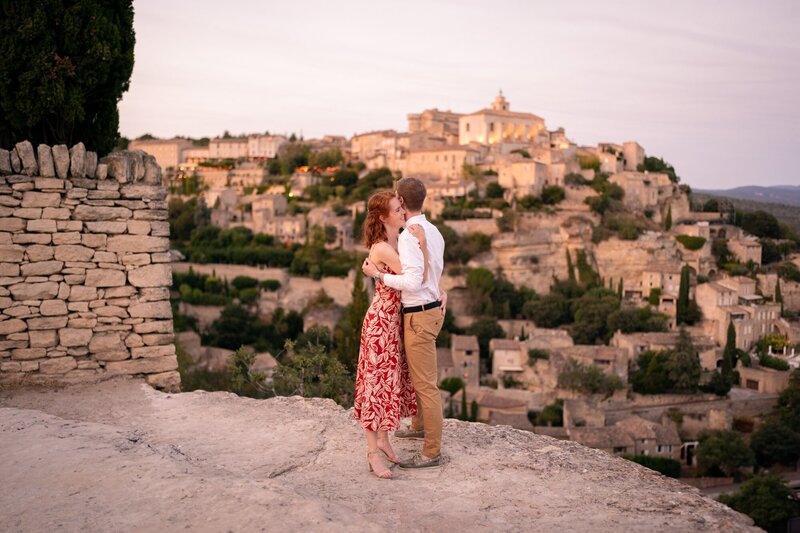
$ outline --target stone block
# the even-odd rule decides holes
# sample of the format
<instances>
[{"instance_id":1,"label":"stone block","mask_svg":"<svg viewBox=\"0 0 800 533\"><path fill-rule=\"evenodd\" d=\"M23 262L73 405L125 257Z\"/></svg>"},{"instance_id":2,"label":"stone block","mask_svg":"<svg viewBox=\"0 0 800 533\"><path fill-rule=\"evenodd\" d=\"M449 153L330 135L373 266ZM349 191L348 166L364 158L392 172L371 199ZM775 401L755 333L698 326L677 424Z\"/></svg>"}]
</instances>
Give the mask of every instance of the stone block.
<instances>
[{"instance_id":1,"label":"stone block","mask_svg":"<svg viewBox=\"0 0 800 533\"><path fill-rule=\"evenodd\" d=\"M144 344L148 346L165 345L171 345L174 341L174 334L170 333L166 333L158 334L155 333L151 334L146 334L141 337Z\"/></svg>"},{"instance_id":2,"label":"stone block","mask_svg":"<svg viewBox=\"0 0 800 533\"><path fill-rule=\"evenodd\" d=\"M53 259L55 250L54 246L36 245L32 245L27 247L26 251L28 260L32 262L45 261Z\"/></svg>"},{"instance_id":3,"label":"stone block","mask_svg":"<svg viewBox=\"0 0 800 533\"><path fill-rule=\"evenodd\" d=\"M102 163L98 163L96 168L95 177L99 180L104 180L107 178L108 174L108 168L106 164Z\"/></svg>"},{"instance_id":4,"label":"stone block","mask_svg":"<svg viewBox=\"0 0 800 533\"><path fill-rule=\"evenodd\" d=\"M125 308L113 305L107 305L94 309L94 311L98 317L110 317L127 318L129 317L128 313Z\"/></svg>"},{"instance_id":5,"label":"stone block","mask_svg":"<svg viewBox=\"0 0 800 533\"><path fill-rule=\"evenodd\" d=\"M89 343L89 352L94 353L113 351L121 351L128 352L119 333L115 332L108 332L106 333L95 333L92 337Z\"/></svg>"},{"instance_id":6,"label":"stone block","mask_svg":"<svg viewBox=\"0 0 800 533\"><path fill-rule=\"evenodd\" d=\"M23 276L45 276L58 273L61 271L64 263L60 261L42 261L21 265L21 272Z\"/></svg>"},{"instance_id":7,"label":"stone block","mask_svg":"<svg viewBox=\"0 0 800 533\"><path fill-rule=\"evenodd\" d=\"M98 222L87 222L85 223L87 231L94 233L113 234L121 234L127 231L129 222L115 221L102 221Z\"/></svg>"},{"instance_id":8,"label":"stone block","mask_svg":"<svg viewBox=\"0 0 800 533\"><path fill-rule=\"evenodd\" d=\"M0 231L11 232L16 232L25 230L27 223L25 219L13 217L7 218L0 218Z\"/></svg>"},{"instance_id":9,"label":"stone block","mask_svg":"<svg viewBox=\"0 0 800 533\"><path fill-rule=\"evenodd\" d=\"M21 363L14 361L4 362L0 363L0 372L6 373L11 372L21 372Z\"/></svg>"},{"instance_id":10,"label":"stone block","mask_svg":"<svg viewBox=\"0 0 800 533\"><path fill-rule=\"evenodd\" d=\"M177 357L174 355L165 357L141 358L132 360L117 362L109 362L106 366L106 370L108 374L154 374L172 371L177 369Z\"/></svg>"},{"instance_id":11,"label":"stone block","mask_svg":"<svg viewBox=\"0 0 800 533\"><path fill-rule=\"evenodd\" d=\"M13 305L13 301L11 298L3 296L4 297L0 297L0 309L4 309ZM18 265L14 265L12 266L16 266Z\"/></svg>"},{"instance_id":12,"label":"stone block","mask_svg":"<svg viewBox=\"0 0 800 533\"><path fill-rule=\"evenodd\" d=\"M150 254L141 253L139 254L126 254L122 255L121 260L122 264L128 266L141 266L145 265L150 264L151 260Z\"/></svg>"},{"instance_id":13,"label":"stone block","mask_svg":"<svg viewBox=\"0 0 800 533\"><path fill-rule=\"evenodd\" d=\"M168 264L159 264L155 265L149 265L134 269L128 272L128 277L129 283L135 287L167 287L172 285L172 279L171 266Z\"/></svg>"},{"instance_id":14,"label":"stone block","mask_svg":"<svg viewBox=\"0 0 800 533\"><path fill-rule=\"evenodd\" d=\"M76 347L87 346L93 337L93 331L89 328L81 328L67 327L59 330L59 342L61 346L68 347Z\"/></svg>"},{"instance_id":15,"label":"stone block","mask_svg":"<svg viewBox=\"0 0 800 533\"><path fill-rule=\"evenodd\" d=\"M9 289L15 300L19 301L26 300L38 300L51 299L57 297L59 284L55 282L47 282L39 283L22 283L10 286Z\"/></svg>"},{"instance_id":16,"label":"stone block","mask_svg":"<svg viewBox=\"0 0 800 533\"><path fill-rule=\"evenodd\" d=\"M104 234L82 234L81 243L85 246L93 248L98 248L105 247L107 242L107 236Z\"/></svg>"},{"instance_id":17,"label":"stone block","mask_svg":"<svg viewBox=\"0 0 800 533\"><path fill-rule=\"evenodd\" d=\"M115 287L106 289L104 293L104 298L127 298L134 295L137 292L136 289L130 286L125 286L121 287Z\"/></svg>"},{"instance_id":18,"label":"stone block","mask_svg":"<svg viewBox=\"0 0 800 533\"><path fill-rule=\"evenodd\" d=\"M127 348L122 347L124 348L119 350L104 351L93 354L93 356L96 360L105 362L112 361L123 361L130 358L130 354Z\"/></svg>"},{"instance_id":19,"label":"stone block","mask_svg":"<svg viewBox=\"0 0 800 533\"><path fill-rule=\"evenodd\" d=\"M16 244L51 244L51 234L31 233L17 233L12 235L12 242Z\"/></svg>"},{"instance_id":20,"label":"stone block","mask_svg":"<svg viewBox=\"0 0 800 533\"><path fill-rule=\"evenodd\" d=\"M57 233L53 235L53 244L61 246L62 245L75 245L80 244L81 240L81 235L79 232L71 231L72 232Z\"/></svg>"},{"instance_id":21,"label":"stone block","mask_svg":"<svg viewBox=\"0 0 800 533\"><path fill-rule=\"evenodd\" d=\"M141 335L134 333L130 333L125 339L125 345L129 348L140 347L144 345L144 342Z\"/></svg>"},{"instance_id":22,"label":"stone block","mask_svg":"<svg viewBox=\"0 0 800 533\"><path fill-rule=\"evenodd\" d=\"M146 375L146 380L149 385L159 390L166 392L176 393L181 392L181 382L180 373L176 371L172 371Z\"/></svg>"},{"instance_id":23,"label":"stone block","mask_svg":"<svg viewBox=\"0 0 800 533\"><path fill-rule=\"evenodd\" d=\"M117 264L117 256L115 253L111 252L96 251L92 261L99 263L112 263Z\"/></svg>"},{"instance_id":24,"label":"stone block","mask_svg":"<svg viewBox=\"0 0 800 533\"><path fill-rule=\"evenodd\" d=\"M131 348L131 355L133 359L144 358L149 358L171 356L175 354L175 347L172 343L168 345L156 346L144 346Z\"/></svg>"},{"instance_id":25,"label":"stone block","mask_svg":"<svg viewBox=\"0 0 800 533\"><path fill-rule=\"evenodd\" d=\"M131 220L127 222L127 232L132 235L149 235L151 228L150 222L146 221Z\"/></svg>"},{"instance_id":26,"label":"stone block","mask_svg":"<svg viewBox=\"0 0 800 533\"><path fill-rule=\"evenodd\" d=\"M74 177L81 178L86 177L85 168L86 150L83 143L79 142L70 149L70 175Z\"/></svg>"},{"instance_id":27,"label":"stone block","mask_svg":"<svg viewBox=\"0 0 800 533\"><path fill-rule=\"evenodd\" d=\"M77 361L72 357L66 356L68 357L62 357L50 358L39 363L39 371L43 374L64 374L77 367Z\"/></svg>"},{"instance_id":28,"label":"stone block","mask_svg":"<svg viewBox=\"0 0 800 533\"><path fill-rule=\"evenodd\" d=\"M68 147L65 145L56 145L51 148L56 174L59 178L63 179L67 178L70 165L70 155Z\"/></svg>"},{"instance_id":29,"label":"stone block","mask_svg":"<svg viewBox=\"0 0 800 533\"><path fill-rule=\"evenodd\" d=\"M68 310L66 304L63 300L57 299L49 300L43 301L40 307L40 314L44 316L53 316L64 315L68 314Z\"/></svg>"},{"instance_id":30,"label":"stone block","mask_svg":"<svg viewBox=\"0 0 800 533\"><path fill-rule=\"evenodd\" d=\"M13 245L0 245L0 261L5 262L18 263L23 260L23 255L25 251L24 247L12 244Z\"/></svg>"},{"instance_id":31,"label":"stone block","mask_svg":"<svg viewBox=\"0 0 800 533\"><path fill-rule=\"evenodd\" d=\"M70 218L71 212L68 208L44 208L42 212L42 218L49 219L62 220L66 220ZM78 222L78 226L82 223ZM59 226L59 230L61 229Z\"/></svg>"},{"instance_id":32,"label":"stone block","mask_svg":"<svg viewBox=\"0 0 800 533\"><path fill-rule=\"evenodd\" d=\"M11 355L13 360L29 360L38 359L42 358L46 356L46 349L41 347L35 348L17 348L12 351Z\"/></svg>"},{"instance_id":33,"label":"stone block","mask_svg":"<svg viewBox=\"0 0 800 533\"><path fill-rule=\"evenodd\" d=\"M51 193L47 192L25 191L23 194L21 205L23 207L60 207L61 195L56 192Z\"/></svg>"},{"instance_id":34,"label":"stone block","mask_svg":"<svg viewBox=\"0 0 800 533\"><path fill-rule=\"evenodd\" d=\"M93 258L95 251L91 248L79 245L62 245L55 248L55 259L62 261L69 261L73 262L78 261L82 262L84 261L88 262Z\"/></svg>"},{"instance_id":35,"label":"stone block","mask_svg":"<svg viewBox=\"0 0 800 533\"><path fill-rule=\"evenodd\" d=\"M147 210L138 210L134 212L133 218L138 220L159 221L163 221L168 220L168 214L167 210L155 209L149 209Z\"/></svg>"},{"instance_id":36,"label":"stone block","mask_svg":"<svg viewBox=\"0 0 800 533\"><path fill-rule=\"evenodd\" d=\"M39 220L30 220L27 222L27 226L26 230L29 232L36 232L55 233L57 230L56 221L51 219L41 219Z\"/></svg>"},{"instance_id":37,"label":"stone block","mask_svg":"<svg viewBox=\"0 0 800 533\"><path fill-rule=\"evenodd\" d=\"M57 220L57 226L59 231L78 232L82 231L83 227L83 221L63 220Z\"/></svg>"},{"instance_id":38,"label":"stone block","mask_svg":"<svg viewBox=\"0 0 800 533\"><path fill-rule=\"evenodd\" d=\"M56 330L37 330L29 332L29 343L31 348L44 348L53 347L58 344L58 336Z\"/></svg>"},{"instance_id":39,"label":"stone block","mask_svg":"<svg viewBox=\"0 0 800 533\"><path fill-rule=\"evenodd\" d=\"M0 277L15 277L20 276L20 265L16 263L0 263Z\"/></svg>"},{"instance_id":40,"label":"stone block","mask_svg":"<svg viewBox=\"0 0 800 533\"><path fill-rule=\"evenodd\" d=\"M28 176L34 176L38 174L39 170L33 146L30 141L25 140L16 144L15 149L19 157L22 164L22 173Z\"/></svg>"},{"instance_id":41,"label":"stone block","mask_svg":"<svg viewBox=\"0 0 800 533\"><path fill-rule=\"evenodd\" d=\"M154 236L159 236L170 237L170 229L168 221L149 221L150 227L150 234Z\"/></svg>"},{"instance_id":42,"label":"stone block","mask_svg":"<svg viewBox=\"0 0 800 533\"><path fill-rule=\"evenodd\" d=\"M131 317L136 318L172 318L172 313L169 301L160 301L156 302L140 303L129 306L128 311Z\"/></svg>"},{"instance_id":43,"label":"stone block","mask_svg":"<svg viewBox=\"0 0 800 533\"><path fill-rule=\"evenodd\" d=\"M51 148L45 144L39 144L37 148L39 167L39 174L44 177L55 177L55 168Z\"/></svg>"},{"instance_id":44,"label":"stone block","mask_svg":"<svg viewBox=\"0 0 800 533\"><path fill-rule=\"evenodd\" d=\"M97 324L97 318L70 318L67 326L70 328L94 328Z\"/></svg>"},{"instance_id":45,"label":"stone block","mask_svg":"<svg viewBox=\"0 0 800 533\"><path fill-rule=\"evenodd\" d=\"M67 325L68 319L66 316L58 316L54 317L50 317L32 318L28 320L28 330L40 330L59 329L63 328Z\"/></svg>"},{"instance_id":46,"label":"stone block","mask_svg":"<svg viewBox=\"0 0 800 533\"><path fill-rule=\"evenodd\" d=\"M106 221L118 219L130 219L132 216L132 212L129 208L121 207L95 206L81 204L76 207L72 217L77 220L92 221Z\"/></svg>"},{"instance_id":47,"label":"stone block","mask_svg":"<svg viewBox=\"0 0 800 533\"><path fill-rule=\"evenodd\" d=\"M165 252L169 250L169 239L164 237L141 236L133 235L116 235L108 238L107 250L114 252L145 253L146 252Z\"/></svg>"},{"instance_id":48,"label":"stone block","mask_svg":"<svg viewBox=\"0 0 800 533\"><path fill-rule=\"evenodd\" d=\"M43 208L18 208L13 211L13 216L29 220L34 219L38 219L42 218ZM10 231L8 230L2 230L5 231Z\"/></svg>"},{"instance_id":49,"label":"stone block","mask_svg":"<svg viewBox=\"0 0 800 533\"><path fill-rule=\"evenodd\" d=\"M154 287L152 288L144 288L140 289L140 302L148 302L164 300L169 300L169 289L165 287Z\"/></svg>"},{"instance_id":50,"label":"stone block","mask_svg":"<svg viewBox=\"0 0 800 533\"><path fill-rule=\"evenodd\" d=\"M120 193L118 191L102 190L89 190L87 196L88 200L111 200L116 199L120 197Z\"/></svg>"},{"instance_id":51,"label":"stone block","mask_svg":"<svg viewBox=\"0 0 800 533\"><path fill-rule=\"evenodd\" d=\"M77 301L89 301L97 299L97 291L96 287L91 287L79 285L71 286L68 300L72 302Z\"/></svg>"},{"instance_id":52,"label":"stone block","mask_svg":"<svg viewBox=\"0 0 800 533\"><path fill-rule=\"evenodd\" d=\"M88 302L68 302L67 305L69 312L88 312Z\"/></svg>"},{"instance_id":53,"label":"stone block","mask_svg":"<svg viewBox=\"0 0 800 533\"><path fill-rule=\"evenodd\" d=\"M16 207L21 205L21 201L16 198L6 194L7 195L0 195L0 206L12 207Z\"/></svg>"},{"instance_id":54,"label":"stone block","mask_svg":"<svg viewBox=\"0 0 800 533\"><path fill-rule=\"evenodd\" d=\"M96 269L87 271L85 285L88 287L111 287L125 285L126 281L126 277L124 272L118 270L106 269Z\"/></svg>"},{"instance_id":55,"label":"stone block","mask_svg":"<svg viewBox=\"0 0 800 533\"><path fill-rule=\"evenodd\" d=\"M64 190L66 185L66 180L50 177L41 177L34 180L34 189L45 189Z\"/></svg>"},{"instance_id":56,"label":"stone block","mask_svg":"<svg viewBox=\"0 0 800 533\"><path fill-rule=\"evenodd\" d=\"M18 319L7 319L9 320L0 321L0 335L6 335L18 332L24 331L27 329L27 325L25 321Z\"/></svg>"},{"instance_id":57,"label":"stone block","mask_svg":"<svg viewBox=\"0 0 800 533\"><path fill-rule=\"evenodd\" d=\"M98 163L98 156L96 152L91 151L87 151L85 161L85 171L87 177L91 178L95 177Z\"/></svg>"},{"instance_id":58,"label":"stone block","mask_svg":"<svg viewBox=\"0 0 800 533\"><path fill-rule=\"evenodd\" d=\"M13 171L10 160L10 152L4 149L0 149L0 175L7 175L12 174Z\"/></svg>"}]
</instances>

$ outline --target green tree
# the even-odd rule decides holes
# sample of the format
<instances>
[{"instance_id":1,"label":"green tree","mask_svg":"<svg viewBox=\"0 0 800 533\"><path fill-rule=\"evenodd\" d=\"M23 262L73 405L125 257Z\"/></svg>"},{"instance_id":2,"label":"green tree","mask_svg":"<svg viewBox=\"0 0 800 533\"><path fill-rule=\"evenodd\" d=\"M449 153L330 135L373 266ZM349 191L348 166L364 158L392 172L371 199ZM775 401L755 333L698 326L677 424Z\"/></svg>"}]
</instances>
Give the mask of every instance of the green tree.
<instances>
[{"instance_id":1,"label":"green tree","mask_svg":"<svg viewBox=\"0 0 800 533\"><path fill-rule=\"evenodd\" d=\"M491 369L491 363L488 345L490 340L494 338L505 338L505 332L494 317L484 316L476 319L466 330L467 334L476 336L478 340L480 351L480 358L488 362Z\"/></svg>"},{"instance_id":2,"label":"green tree","mask_svg":"<svg viewBox=\"0 0 800 533\"><path fill-rule=\"evenodd\" d=\"M336 343L336 352L339 359L350 372L355 372L358 361L363 321L370 303L368 294L363 282L364 278L357 268L352 294L352 301L345 309L343 318L337 323L334 334Z\"/></svg>"},{"instance_id":3,"label":"green tree","mask_svg":"<svg viewBox=\"0 0 800 533\"><path fill-rule=\"evenodd\" d=\"M728 506L751 517L756 526L764 529L769 533L784 533L787 529L787 523L789 518L800 515L800 504L793 498L792 493L782 478L775 474L762 477L754 477L744 483L736 493L729 495L720 495L719 501Z\"/></svg>"},{"instance_id":4,"label":"green tree","mask_svg":"<svg viewBox=\"0 0 800 533\"><path fill-rule=\"evenodd\" d=\"M350 407L353 400L352 396L353 390L351 376L343 365L338 359L327 352L324 346L316 344L311 344L295 349L293 342L289 341L285 344L286 355L282 359L275 372L273 379L274 392L278 395L298 395L308 398L315 397L328 398L332 399L344 407Z\"/></svg>"},{"instance_id":5,"label":"green tree","mask_svg":"<svg viewBox=\"0 0 800 533\"><path fill-rule=\"evenodd\" d=\"M312 153L309 158L309 164L315 167L319 167L323 169L338 166L342 164L344 160L343 153L339 147L332 148Z\"/></svg>"},{"instance_id":6,"label":"green tree","mask_svg":"<svg viewBox=\"0 0 800 533\"><path fill-rule=\"evenodd\" d=\"M453 395L464 387L464 382L460 377L455 376L449 377L443 379L438 387L442 390L445 390L449 392L452 397Z\"/></svg>"},{"instance_id":7,"label":"green tree","mask_svg":"<svg viewBox=\"0 0 800 533\"><path fill-rule=\"evenodd\" d=\"M84 142L87 148L102 155L112 151L119 137L119 117L117 105L123 93L127 91L134 62L133 6L131 0L108 3L98 0L48 0L35 2L3 2L0 11L0 117L0 146L9 147L23 140L29 140L34 144L73 144Z\"/></svg>"},{"instance_id":8,"label":"green tree","mask_svg":"<svg viewBox=\"0 0 800 533\"><path fill-rule=\"evenodd\" d=\"M699 444L697 448L697 464L703 474L715 477L738 476L741 468L753 465L754 459L752 450L747 446L739 432L721 430L701 435Z\"/></svg>"},{"instance_id":9,"label":"green tree","mask_svg":"<svg viewBox=\"0 0 800 533\"><path fill-rule=\"evenodd\" d=\"M486 194L487 198L497 199L501 199L504 195L505 189L496 182L490 182L486 188Z\"/></svg>"},{"instance_id":10,"label":"green tree","mask_svg":"<svg viewBox=\"0 0 800 533\"><path fill-rule=\"evenodd\" d=\"M619 376L606 374L600 369L593 365L585 365L575 360L570 358L558 374L558 387L564 389L573 390L589 394L602 394L609 396L615 391L625 388L625 384Z\"/></svg>"},{"instance_id":11,"label":"green tree","mask_svg":"<svg viewBox=\"0 0 800 533\"><path fill-rule=\"evenodd\" d=\"M776 303L779 303L781 307L781 315L785 314L784 313L783 297L782 295L780 283L780 278L778 278L776 283L775 294L775 299Z\"/></svg>"},{"instance_id":12,"label":"green tree","mask_svg":"<svg viewBox=\"0 0 800 533\"><path fill-rule=\"evenodd\" d=\"M800 369L795 369L791 373L787 387L781 393L779 397L778 408L778 412L781 422L792 430L796 432L800 433Z\"/></svg>"},{"instance_id":13,"label":"green tree","mask_svg":"<svg viewBox=\"0 0 800 533\"><path fill-rule=\"evenodd\" d=\"M671 229L672 223L672 216L671 203L668 208L668 212L665 221L665 230L668 231Z\"/></svg>"},{"instance_id":14,"label":"green tree","mask_svg":"<svg viewBox=\"0 0 800 533\"><path fill-rule=\"evenodd\" d=\"M742 229L755 236L765 238L780 239L782 236L780 226L774 215L762 210L744 213L741 224Z\"/></svg>"},{"instance_id":15,"label":"green tree","mask_svg":"<svg viewBox=\"0 0 800 533\"><path fill-rule=\"evenodd\" d=\"M590 291L573 303L575 321L571 329L571 334L576 344L593 344L598 341L603 342L609 337L608 324L608 317L619 308L620 303L615 294L604 288L597 288Z\"/></svg>"},{"instance_id":16,"label":"green tree","mask_svg":"<svg viewBox=\"0 0 800 533\"><path fill-rule=\"evenodd\" d=\"M568 276L568 280L571 282L576 282L576 279L573 265L569 249L565 249L567 266Z\"/></svg>"},{"instance_id":17,"label":"green tree","mask_svg":"<svg viewBox=\"0 0 800 533\"><path fill-rule=\"evenodd\" d=\"M792 430L777 419L769 420L760 426L752 435L750 444L755 456L756 464L768 468L774 464L795 465L800 457L800 434Z\"/></svg>"},{"instance_id":18,"label":"green tree","mask_svg":"<svg viewBox=\"0 0 800 533\"><path fill-rule=\"evenodd\" d=\"M479 315L494 315L491 296L494 286L494 275L488 270L484 268L470 269L467 275L466 282L467 288L470 293L472 303L470 307L472 314Z\"/></svg>"},{"instance_id":19,"label":"green tree","mask_svg":"<svg viewBox=\"0 0 800 533\"><path fill-rule=\"evenodd\" d=\"M694 347L689 334L684 328L681 327L678 340L674 349L670 351L666 366L669 378L672 383L672 389L676 392L688 393L696 391L699 382L701 371L701 367L698 353Z\"/></svg>"},{"instance_id":20,"label":"green tree","mask_svg":"<svg viewBox=\"0 0 800 533\"><path fill-rule=\"evenodd\" d=\"M631 385L634 391L641 394L660 394L668 392L672 386L672 382L669 376L668 359L668 353L663 351L655 351L649 350L640 354L637 360L636 370L630 376Z\"/></svg>"},{"instance_id":21,"label":"green tree","mask_svg":"<svg viewBox=\"0 0 800 533\"><path fill-rule=\"evenodd\" d=\"M678 299L676 303L676 321L678 325L686 324L689 305L689 294L690 274L688 265L684 265L681 270L679 290Z\"/></svg>"},{"instance_id":22,"label":"green tree","mask_svg":"<svg viewBox=\"0 0 800 533\"><path fill-rule=\"evenodd\" d=\"M266 376L261 372L251 372L251 367L255 360L256 354L251 350L241 346L232 356L228 365L229 376L230 374L231 391L242 396L256 397L266 397L267 390L264 381Z\"/></svg>"},{"instance_id":23,"label":"green tree","mask_svg":"<svg viewBox=\"0 0 800 533\"><path fill-rule=\"evenodd\" d=\"M528 301L523 305L522 314L525 318L533 321L537 327L544 328L553 328L572 322L572 315L570 309L569 301L562 294L552 293L541 298Z\"/></svg>"},{"instance_id":24,"label":"green tree","mask_svg":"<svg viewBox=\"0 0 800 533\"><path fill-rule=\"evenodd\" d=\"M554 205L559 203L565 199L565 193L564 189L556 185L551 186L547 186L542 189L541 196L542 202L547 205Z\"/></svg>"}]
</instances>

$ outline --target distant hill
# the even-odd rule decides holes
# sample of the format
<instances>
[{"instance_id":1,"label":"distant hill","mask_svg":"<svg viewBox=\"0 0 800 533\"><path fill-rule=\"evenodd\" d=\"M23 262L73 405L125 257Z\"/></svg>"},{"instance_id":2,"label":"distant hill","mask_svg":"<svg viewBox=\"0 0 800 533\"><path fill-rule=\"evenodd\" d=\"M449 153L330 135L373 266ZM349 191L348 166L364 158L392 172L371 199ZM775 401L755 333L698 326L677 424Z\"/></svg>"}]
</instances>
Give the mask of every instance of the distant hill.
<instances>
[{"instance_id":1,"label":"distant hill","mask_svg":"<svg viewBox=\"0 0 800 533\"><path fill-rule=\"evenodd\" d=\"M787 193L782 203L772 203L762 200L743 199L732 196L727 196L720 194L743 189L756 189L771 190L774 194L780 187L756 187L752 186L718 192L697 190L692 190L692 203L701 205L711 198L728 201L736 208L746 211L754 211L761 210L771 213L778 221L787 225L800 235L800 187L792 186L784 186ZM789 205L787 200L794 193L796 204Z\"/></svg>"},{"instance_id":2,"label":"distant hill","mask_svg":"<svg viewBox=\"0 0 800 533\"><path fill-rule=\"evenodd\" d=\"M724 190L715 190L693 189L696 192L721 197L733 198L736 199L787 205L800 207L800 186L785 185L765 187L759 186L747 186Z\"/></svg>"}]
</instances>

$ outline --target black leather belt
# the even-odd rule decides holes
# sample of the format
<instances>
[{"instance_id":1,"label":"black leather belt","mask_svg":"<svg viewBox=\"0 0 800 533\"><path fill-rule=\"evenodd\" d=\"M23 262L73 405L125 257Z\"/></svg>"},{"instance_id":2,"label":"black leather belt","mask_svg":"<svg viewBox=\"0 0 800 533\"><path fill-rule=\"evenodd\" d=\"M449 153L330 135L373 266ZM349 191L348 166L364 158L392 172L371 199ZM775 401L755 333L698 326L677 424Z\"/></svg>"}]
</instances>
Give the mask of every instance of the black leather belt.
<instances>
[{"instance_id":1,"label":"black leather belt","mask_svg":"<svg viewBox=\"0 0 800 533\"><path fill-rule=\"evenodd\" d=\"M441 301L436 301L432 302L422 305L406 307L402 308L402 313L405 314L418 312L432 309L437 308L441 306Z\"/></svg>"}]
</instances>

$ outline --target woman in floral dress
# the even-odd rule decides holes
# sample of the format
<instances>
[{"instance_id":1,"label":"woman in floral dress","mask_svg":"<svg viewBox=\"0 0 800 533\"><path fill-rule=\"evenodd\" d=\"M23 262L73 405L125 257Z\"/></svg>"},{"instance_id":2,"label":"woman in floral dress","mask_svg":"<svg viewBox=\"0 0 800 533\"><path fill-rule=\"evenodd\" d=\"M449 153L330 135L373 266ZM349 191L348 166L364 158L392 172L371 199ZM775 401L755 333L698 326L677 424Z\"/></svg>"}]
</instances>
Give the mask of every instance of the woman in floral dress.
<instances>
[{"instance_id":1,"label":"woman in floral dress","mask_svg":"<svg viewBox=\"0 0 800 533\"><path fill-rule=\"evenodd\" d=\"M374 298L366 313L363 323L355 391L354 414L365 432L368 450L367 457L370 469L380 479L392 478L392 474L385 460L395 463L399 461L389 442L388 433L398 429L402 417L414 416L417 412L416 399L402 345L402 324L400 292L377 281ZM368 201L367 214L364 224L364 241L370 251L369 258L382 270L388 273L402 273L397 247L400 228L405 224L405 213L394 193L387 191L374 194ZM420 240L422 249L426 252L424 232L418 225L407 229Z\"/></svg>"}]
</instances>

